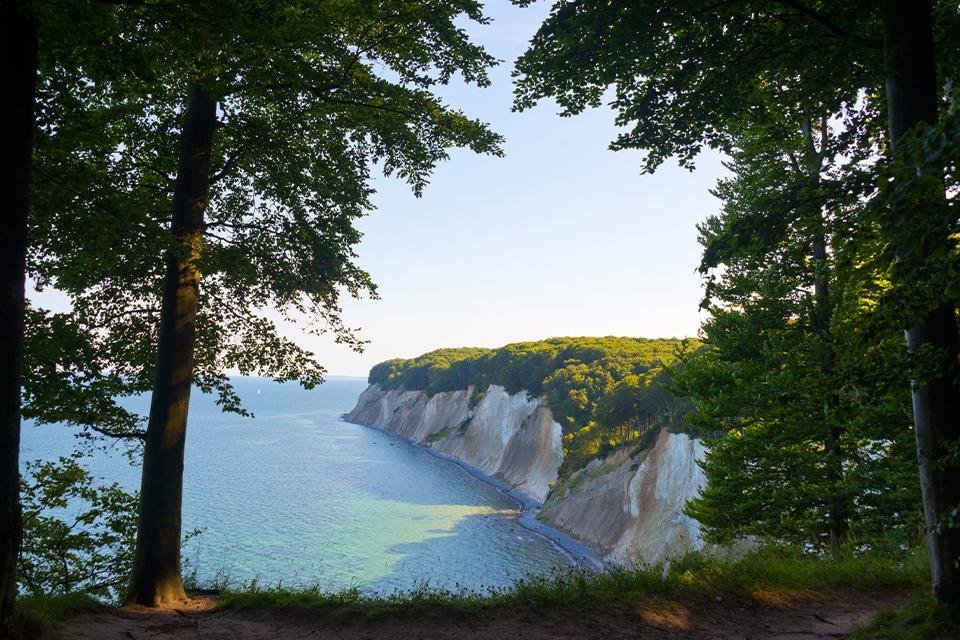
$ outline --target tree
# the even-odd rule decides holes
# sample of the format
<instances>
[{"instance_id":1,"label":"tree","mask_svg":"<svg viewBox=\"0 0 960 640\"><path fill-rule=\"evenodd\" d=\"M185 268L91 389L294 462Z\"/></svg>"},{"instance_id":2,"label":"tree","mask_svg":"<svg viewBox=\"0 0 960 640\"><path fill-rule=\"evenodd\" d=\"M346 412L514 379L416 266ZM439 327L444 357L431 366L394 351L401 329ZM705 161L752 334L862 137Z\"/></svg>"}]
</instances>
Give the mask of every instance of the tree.
<instances>
[{"instance_id":1,"label":"tree","mask_svg":"<svg viewBox=\"0 0 960 640\"><path fill-rule=\"evenodd\" d=\"M698 410L691 418L707 432L724 434L712 439L704 468L708 483L700 496L688 504L687 513L700 521L709 540L723 543L749 535L837 552L849 534L861 545L878 544L893 536L906 543L917 524L919 497L916 483L910 476L913 461L903 358L897 359L897 330L876 327L870 308L886 291L870 228L858 221L865 216L857 158L860 139L838 125L827 128L823 117L817 144L811 144L810 128L803 122L791 132L788 122L776 121L742 135L727 166L735 173L714 190L724 208L700 226L704 255L700 268L709 280L703 306L709 315L703 326L707 348L687 360L678 374L682 389L693 398Z\"/></svg>"},{"instance_id":2,"label":"tree","mask_svg":"<svg viewBox=\"0 0 960 640\"><path fill-rule=\"evenodd\" d=\"M955 3L868 2L859 0L832 2L784 0L728 2L705 6L699 2L597 2L590 0L559 1L517 64L517 108L527 108L548 95L557 100L566 116L600 104L609 85L615 86L614 107L619 125L631 127L610 146L647 150L645 169L651 171L672 155L689 167L703 145L729 151L735 134L756 119L757 96L771 87L789 87L788 100L780 105L783 114L796 104L855 104L862 99L886 109L891 122L890 142L921 121L935 123L938 89L934 74L935 60L944 78L954 76L960 13ZM935 200L917 201L891 218L884 240L912 258L894 274L905 287L919 268L928 277L921 301L910 306L921 311L906 321L911 350L927 359L926 375L914 383L915 428L921 445L920 458L940 461L959 427L949 416L958 404L956 300L942 256L956 253L943 212L941 189ZM945 486L956 471L924 463L925 484L943 488L940 501L926 497L935 594L944 603L960 599L960 551L957 527L945 520L948 500L959 497ZM921 79L912 81L908 67L919 63Z\"/></svg>"},{"instance_id":3,"label":"tree","mask_svg":"<svg viewBox=\"0 0 960 640\"><path fill-rule=\"evenodd\" d=\"M318 331L331 331L339 341L358 349L363 342L339 320L339 297L376 291L368 275L353 264L353 246L360 238L352 223L369 209L371 166L404 178L419 195L435 165L451 146L498 154L500 138L481 123L443 105L430 91L460 72L467 81L487 84L486 69L495 62L453 22L461 16L483 23L485 19L477 2L303 3L249 1L125 6L118 10L132 27L119 32L115 41L136 72L99 82L103 70L92 65L68 78L52 66L43 80L51 87L71 86L45 103L40 169L55 186L36 209L37 279L70 293L80 327L100 327L97 349L142 386L152 378L153 396L146 433L138 544L130 600L150 605L183 598L179 556L183 447L191 382L218 394L226 409L242 410L223 371L228 367L316 385L324 373L311 354L282 336L265 308L293 319L306 317ZM83 230L97 224L106 232L89 244L76 244L62 230ZM163 265L151 258L166 254Z\"/></svg>"},{"instance_id":4,"label":"tree","mask_svg":"<svg viewBox=\"0 0 960 640\"><path fill-rule=\"evenodd\" d=\"M568 364L556 370L543 379L543 391L548 396L550 406L555 415L562 420L565 431L582 426L588 422L596 410L598 399L606 393L613 383L613 376L599 363L587 364L571 359Z\"/></svg>"},{"instance_id":5,"label":"tree","mask_svg":"<svg viewBox=\"0 0 960 640\"><path fill-rule=\"evenodd\" d=\"M0 309L0 395L0 492L0 619L0 632L12 625L17 588L16 566L22 528L19 494L19 438L21 414L30 415L30 375L24 375L24 333L26 318L31 316L25 297L25 279L28 266L28 203L32 204L32 157L35 145L38 72L45 59L52 60L66 68L92 50L90 44L101 45L100 38L108 35L102 17L112 9L83 3L52 7L45 4L6 0L0 6L0 32L4 59L8 65L10 117L6 119L3 154L3 230L0 234L1 279L5 299ZM39 413L49 416L58 411L54 397L45 396ZM26 402L21 397L21 386L28 387ZM87 29L93 23L99 28Z\"/></svg>"},{"instance_id":6,"label":"tree","mask_svg":"<svg viewBox=\"0 0 960 640\"><path fill-rule=\"evenodd\" d=\"M830 245L838 235L836 214L845 193L834 184L828 194L828 172L837 162L838 145L832 139L828 112L825 106L815 118L799 116L791 128L791 118L756 124L739 138L730 166L736 177L722 182L715 193L725 201L722 218L711 218L701 228L705 249L700 271L705 274L722 265L727 269L720 280L711 278L704 304L715 318L726 314L728 321L708 322L704 331L713 334L713 343L724 341L717 332L751 329L762 343L754 353L759 357L762 382L755 388L758 398L766 398L766 409L745 410L763 423L790 432L809 446L822 451L812 456L808 473L803 474L807 486L821 485L818 499L826 503L824 523L834 555L838 553L849 529L850 498L844 483L844 423L840 416L840 391L844 381L838 378L836 346L842 337L836 335L834 289L838 282L834 249ZM731 316L738 313L755 318L741 322Z\"/></svg>"},{"instance_id":7,"label":"tree","mask_svg":"<svg viewBox=\"0 0 960 640\"><path fill-rule=\"evenodd\" d=\"M960 523L948 515L960 505L960 465L949 463L949 451L960 442L960 421L955 414L960 403L957 368L960 345L957 326L957 304L942 295L942 280L928 277L932 266L945 263L943 256L957 252L951 236L957 215L946 204L941 166L926 167L927 180L918 181L907 202L894 202L890 223L902 282L925 283L928 288L908 317L905 334L909 352L929 362L913 380L913 406L918 458L934 593L941 602L960 603ZM895 162L901 158L906 137L922 127L937 126L940 87L937 83L932 1L884 0L883 5L883 41L890 148Z\"/></svg>"},{"instance_id":8,"label":"tree","mask_svg":"<svg viewBox=\"0 0 960 640\"><path fill-rule=\"evenodd\" d=\"M0 293L0 435L0 634L12 626L17 592L17 564L22 532L19 492L19 457L21 370L25 306L25 288L26 236L31 157L33 140L36 71L37 65L37 31L35 21L22 2L5 0L0 5L0 51L7 67L7 103L10 114L4 120L0 193Z\"/></svg>"},{"instance_id":9,"label":"tree","mask_svg":"<svg viewBox=\"0 0 960 640\"><path fill-rule=\"evenodd\" d=\"M136 496L126 493L116 484L98 485L80 462L82 456L75 454L55 462L27 463L26 476L23 481L24 542L19 561L19 578L30 594L40 597L80 591L115 600L127 586L131 568L137 516Z\"/></svg>"}]
</instances>

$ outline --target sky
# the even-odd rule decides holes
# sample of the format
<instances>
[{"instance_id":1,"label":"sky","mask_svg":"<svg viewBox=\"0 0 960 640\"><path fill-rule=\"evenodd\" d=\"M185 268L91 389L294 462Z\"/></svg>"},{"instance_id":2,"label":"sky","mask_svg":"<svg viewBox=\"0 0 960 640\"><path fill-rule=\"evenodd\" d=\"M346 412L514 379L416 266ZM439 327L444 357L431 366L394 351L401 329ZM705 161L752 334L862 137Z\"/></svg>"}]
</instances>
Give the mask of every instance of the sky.
<instances>
[{"instance_id":1,"label":"sky","mask_svg":"<svg viewBox=\"0 0 960 640\"><path fill-rule=\"evenodd\" d=\"M365 237L358 248L359 263L379 286L379 300L345 300L343 316L369 343L362 354L291 328L287 334L314 351L331 374L365 376L373 364L392 357L412 357L440 347L475 346L496 347L512 342L560 336L597 335L680 337L697 335L700 320L698 305L702 295L696 225L720 206L707 191L724 172L718 154L704 153L692 173L670 161L653 175L641 175L641 152L607 150L617 131L610 108L594 110L573 118L560 118L552 101L524 113L512 113L512 66L548 11L547 1L522 9L500 0L487 4L493 24L468 28L472 35L503 63L492 72L492 87L481 88L455 83L439 92L449 103L484 121L506 138L503 159L458 151L438 167L422 197L416 199L405 184L395 179L377 180L376 210L358 224Z\"/></svg>"},{"instance_id":2,"label":"sky","mask_svg":"<svg viewBox=\"0 0 960 640\"><path fill-rule=\"evenodd\" d=\"M697 335L702 287L696 269L700 256L696 224L720 208L708 191L725 172L718 154L703 153L692 173L669 161L653 175L641 175L641 152L607 150L617 133L612 109L600 108L569 119L557 116L557 106L549 100L524 113L512 113L512 65L549 11L549 1L518 9L506 0L491 0L485 10L494 22L486 26L464 23L472 37L502 62L491 74L491 87L479 88L456 81L437 91L447 103L487 123L506 138L502 159L454 150L449 161L439 165L422 197L417 199L402 180L381 178L376 181L375 210L357 224L365 237L357 248L358 262L378 285L380 299L344 300L343 319L369 342L362 354L292 324L281 327L282 333L314 352L330 375L366 376L372 365L389 358L416 356L436 348L467 346L497 347L512 342L567 336L685 337ZM43 306L56 309L66 302L50 291L32 296Z\"/></svg>"}]
</instances>

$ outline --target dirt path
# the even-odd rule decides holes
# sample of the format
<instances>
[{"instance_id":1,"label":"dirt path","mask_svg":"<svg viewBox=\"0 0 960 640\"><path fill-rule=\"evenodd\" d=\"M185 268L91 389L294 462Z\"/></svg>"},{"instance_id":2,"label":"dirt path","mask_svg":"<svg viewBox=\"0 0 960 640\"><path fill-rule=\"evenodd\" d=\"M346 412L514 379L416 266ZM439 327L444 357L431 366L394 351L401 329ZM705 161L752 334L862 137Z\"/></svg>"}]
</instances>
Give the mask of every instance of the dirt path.
<instances>
[{"instance_id":1,"label":"dirt path","mask_svg":"<svg viewBox=\"0 0 960 640\"><path fill-rule=\"evenodd\" d=\"M468 617L395 615L373 620L348 620L307 610L216 610L212 601L203 601L184 609L159 611L131 608L84 614L69 621L51 638L77 640L263 640L279 638L287 640L430 640L438 638L492 640L579 640L623 638L652 639L680 638L717 639L807 640L817 638L842 638L882 609L898 605L904 597L887 593L850 593L814 598L780 594L757 594L755 598L733 602L709 601L694 603L665 599L652 599L639 602L632 611L603 612L514 610Z\"/></svg>"}]
</instances>

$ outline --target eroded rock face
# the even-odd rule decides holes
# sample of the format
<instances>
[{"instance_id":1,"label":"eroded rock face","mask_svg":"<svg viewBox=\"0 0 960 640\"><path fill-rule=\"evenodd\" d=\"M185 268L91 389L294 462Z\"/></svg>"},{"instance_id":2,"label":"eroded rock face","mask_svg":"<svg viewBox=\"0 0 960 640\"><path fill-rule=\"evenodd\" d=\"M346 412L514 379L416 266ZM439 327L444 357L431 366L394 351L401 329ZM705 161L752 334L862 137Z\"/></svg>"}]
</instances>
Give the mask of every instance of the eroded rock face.
<instances>
[{"instance_id":1,"label":"eroded rock face","mask_svg":"<svg viewBox=\"0 0 960 640\"><path fill-rule=\"evenodd\" d=\"M373 384L362 393L355 408L346 418L352 422L374 426L409 438L481 470L518 489L540 503L546 500L537 516L543 523L562 531L601 553L607 561L623 564L654 563L704 547L698 523L682 513L684 503L698 494L706 480L697 462L706 453L700 440L662 430L652 447L640 452L622 448L601 460L595 460L553 489L563 457L562 430L543 400L530 398L526 393L510 394L501 386L491 386L476 407L469 407L472 388L427 396L423 391L385 390Z\"/></svg>"},{"instance_id":2,"label":"eroded rock face","mask_svg":"<svg viewBox=\"0 0 960 640\"><path fill-rule=\"evenodd\" d=\"M433 434L459 425L471 415L469 407L469 392L465 390L437 394L432 397L418 391L384 390L378 385L371 385L360 395L356 407L345 417L352 422L378 427L415 440L422 443Z\"/></svg>"},{"instance_id":3,"label":"eroded rock face","mask_svg":"<svg viewBox=\"0 0 960 640\"><path fill-rule=\"evenodd\" d=\"M654 563L692 551L702 549L704 545L697 522L682 513L686 501L698 495L705 483L703 471L696 462L706 454L702 442L683 434L674 434L662 429L652 448L631 455L628 449L620 450L602 460L595 460L569 478L548 499L538 516L541 521L565 532L599 551L610 561L623 564Z\"/></svg>"},{"instance_id":4,"label":"eroded rock face","mask_svg":"<svg viewBox=\"0 0 960 640\"><path fill-rule=\"evenodd\" d=\"M510 394L501 386L491 385L475 408L470 408L469 401L473 389L437 393L430 397L419 391L385 390L378 385L372 385L361 394L355 409L346 416L352 422L374 426L405 436L479 469L522 491L539 503L546 498L550 484L555 482L562 459L562 431L547 407L538 400L529 398L526 393Z\"/></svg>"}]
</instances>

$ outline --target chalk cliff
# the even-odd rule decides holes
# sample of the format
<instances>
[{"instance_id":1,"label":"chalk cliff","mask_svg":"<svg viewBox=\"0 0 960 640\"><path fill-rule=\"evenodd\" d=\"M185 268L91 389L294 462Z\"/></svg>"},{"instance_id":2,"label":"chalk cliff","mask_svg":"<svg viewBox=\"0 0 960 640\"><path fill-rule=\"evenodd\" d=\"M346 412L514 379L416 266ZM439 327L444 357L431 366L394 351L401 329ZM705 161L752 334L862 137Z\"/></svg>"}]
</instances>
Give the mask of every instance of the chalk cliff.
<instances>
[{"instance_id":1,"label":"chalk cliff","mask_svg":"<svg viewBox=\"0 0 960 640\"><path fill-rule=\"evenodd\" d=\"M443 392L429 396L422 391L386 390L375 384L365 390L346 420L391 431L477 468L524 493L543 506L536 519L575 538L616 563L657 562L704 546L697 523L681 513L684 502L697 494L705 480L697 462L705 453L701 442L686 435L661 431L652 446L644 450L621 449L601 460L595 460L557 486L558 469L563 459L562 431L543 399L530 398L525 392L510 394L501 386L490 386L474 407L469 406L473 389Z\"/></svg>"},{"instance_id":2,"label":"chalk cliff","mask_svg":"<svg viewBox=\"0 0 960 640\"><path fill-rule=\"evenodd\" d=\"M644 450L620 449L602 460L597 459L573 474L550 494L537 519L584 542L611 561L624 564L658 562L704 547L697 522L682 513L684 503L698 494L706 481L697 461L704 456L704 447L698 439L661 430L652 446Z\"/></svg>"},{"instance_id":3,"label":"chalk cliff","mask_svg":"<svg viewBox=\"0 0 960 640\"><path fill-rule=\"evenodd\" d=\"M546 406L536 399L531 399L524 393L510 395L501 386L490 386L477 406L470 408L471 389L437 393L430 397L420 391L386 390L372 384L360 396L356 407L346 417L349 421L376 427L407 437L479 469L526 494L538 502L544 500L562 462L562 431Z\"/></svg>"}]
</instances>

